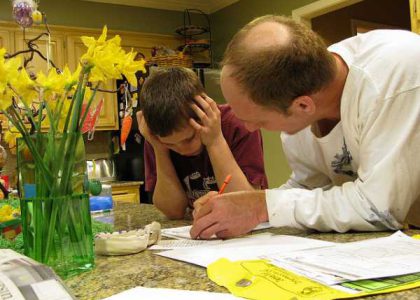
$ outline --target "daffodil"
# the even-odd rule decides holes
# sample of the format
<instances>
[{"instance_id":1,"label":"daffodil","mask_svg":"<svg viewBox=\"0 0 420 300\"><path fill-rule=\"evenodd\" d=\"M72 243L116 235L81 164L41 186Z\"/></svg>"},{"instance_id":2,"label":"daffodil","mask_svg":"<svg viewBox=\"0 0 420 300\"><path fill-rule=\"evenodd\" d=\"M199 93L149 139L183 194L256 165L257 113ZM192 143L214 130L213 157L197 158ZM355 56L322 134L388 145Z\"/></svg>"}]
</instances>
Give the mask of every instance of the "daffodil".
<instances>
[{"instance_id":1,"label":"daffodil","mask_svg":"<svg viewBox=\"0 0 420 300\"><path fill-rule=\"evenodd\" d=\"M15 154L16 152L16 139L21 137L21 134L16 130L18 129L13 128L13 126L10 127L12 128L10 128L4 132L4 136L3 137L5 142L7 143L12 154Z\"/></svg>"},{"instance_id":2,"label":"daffodil","mask_svg":"<svg viewBox=\"0 0 420 300\"><path fill-rule=\"evenodd\" d=\"M121 79L123 74L128 79L131 84L136 85L135 73L140 70L146 72L144 65L145 64L144 60L134 61L136 54L137 53L132 51L127 53L120 47L121 41L119 36L117 35L106 41L107 33L107 27L105 26L101 35L97 40L91 37L82 37L82 41L88 48L87 52L81 57L81 63L92 68L89 78L89 81L94 82L105 81L111 79Z\"/></svg>"},{"instance_id":3,"label":"daffodil","mask_svg":"<svg viewBox=\"0 0 420 300\"><path fill-rule=\"evenodd\" d=\"M37 90L36 89L36 83L30 77L27 72L23 67L19 72L17 77L13 78L10 82L11 87L13 87L17 95L16 96L28 106L32 103L34 99L38 99L39 101L39 94Z\"/></svg>"},{"instance_id":4,"label":"daffodil","mask_svg":"<svg viewBox=\"0 0 420 300\"><path fill-rule=\"evenodd\" d=\"M135 60L136 55L137 53L132 51L130 52L125 54L123 58L118 62L117 67L121 74L123 74L127 79L129 83L133 86L137 86L137 79L135 75L136 71L141 71L144 73L146 73L145 65L145 61L143 59L139 60Z\"/></svg>"},{"instance_id":5,"label":"daffodil","mask_svg":"<svg viewBox=\"0 0 420 300\"><path fill-rule=\"evenodd\" d=\"M12 80L18 77L19 73L18 69L21 65L21 61L18 57L6 60L5 60L4 56L6 51L3 47L0 51L0 109L3 110L7 109L12 103L12 97L13 95L9 88L9 85Z\"/></svg>"}]
</instances>

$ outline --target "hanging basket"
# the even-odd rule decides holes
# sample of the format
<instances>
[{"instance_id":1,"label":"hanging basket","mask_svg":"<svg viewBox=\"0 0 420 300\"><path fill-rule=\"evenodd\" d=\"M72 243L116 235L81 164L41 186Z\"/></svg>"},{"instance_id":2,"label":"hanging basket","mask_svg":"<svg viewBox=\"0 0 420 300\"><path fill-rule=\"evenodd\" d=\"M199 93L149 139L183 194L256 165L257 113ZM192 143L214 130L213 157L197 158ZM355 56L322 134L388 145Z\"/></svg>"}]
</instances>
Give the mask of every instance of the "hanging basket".
<instances>
[{"instance_id":1,"label":"hanging basket","mask_svg":"<svg viewBox=\"0 0 420 300\"><path fill-rule=\"evenodd\" d=\"M194 65L193 64L191 56L185 53L186 47L184 47L183 51L173 54L165 54L157 55L148 59L147 60L147 64L151 65L152 66L154 65L160 67L183 67L190 68Z\"/></svg>"}]
</instances>

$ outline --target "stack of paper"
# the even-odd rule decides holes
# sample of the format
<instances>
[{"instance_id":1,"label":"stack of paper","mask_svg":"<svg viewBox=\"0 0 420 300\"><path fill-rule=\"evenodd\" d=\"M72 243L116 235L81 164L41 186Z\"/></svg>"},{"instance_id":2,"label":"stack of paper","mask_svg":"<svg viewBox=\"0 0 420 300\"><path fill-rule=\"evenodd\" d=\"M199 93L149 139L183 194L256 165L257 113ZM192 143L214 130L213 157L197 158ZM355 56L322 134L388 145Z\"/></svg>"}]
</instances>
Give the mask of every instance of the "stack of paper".
<instances>
[{"instance_id":1,"label":"stack of paper","mask_svg":"<svg viewBox=\"0 0 420 300\"><path fill-rule=\"evenodd\" d=\"M218 243L214 245L208 245L206 244L188 248L177 249L156 253L158 255L206 267L211 263L221 258L226 258L234 260L257 259L265 255L284 253L288 253L292 251L304 249L329 246L334 243L324 241L316 240L293 236L281 235L261 234L263 235L252 235L247 237L228 240L222 242L218 241L213 241Z\"/></svg>"},{"instance_id":2,"label":"stack of paper","mask_svg":"<svg viewBox=\"0 0 420 300\"><path fill-rule=\"evenodd\" d=\"M420 272L420 241L407 236L401 232L398 232L388 237L367 240L341 244L335 244L328 247L291 252L286 254L282 251L278 253L273 253L263 256L274 264L301 274L320 282L329 285L350 281L395 276Z\"/></svg>"}]
</instances>

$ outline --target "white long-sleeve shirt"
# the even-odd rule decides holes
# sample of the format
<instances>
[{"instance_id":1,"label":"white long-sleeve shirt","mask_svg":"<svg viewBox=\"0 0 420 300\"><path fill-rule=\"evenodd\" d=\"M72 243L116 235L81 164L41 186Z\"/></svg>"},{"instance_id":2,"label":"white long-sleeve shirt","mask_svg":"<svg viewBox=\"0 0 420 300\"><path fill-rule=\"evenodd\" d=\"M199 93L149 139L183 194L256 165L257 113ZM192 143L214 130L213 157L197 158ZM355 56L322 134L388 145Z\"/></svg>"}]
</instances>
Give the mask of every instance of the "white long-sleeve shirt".
<instances>
[{"instance_id":1,"label":"white long-sleeve shirt","mask_svg":"<svg viewBox=\"0 0 420 300\"><path fill-rule=\"evenodd\" d=\"M288 226L328 231L344 232L349 230L368 231L389 229L394 230L401 227L411 205L416 201L420 201L420 35L406 31L394 30L377 30L345 40L332 46L328 49L343 58L349 69L341 101L341 121L326 137L317 138L309 127L294 135L282 134L283 147L293 172L289 181L278 189L266 190L266 200L270 223L274 226Z\"/></svg>"}]
</instances>

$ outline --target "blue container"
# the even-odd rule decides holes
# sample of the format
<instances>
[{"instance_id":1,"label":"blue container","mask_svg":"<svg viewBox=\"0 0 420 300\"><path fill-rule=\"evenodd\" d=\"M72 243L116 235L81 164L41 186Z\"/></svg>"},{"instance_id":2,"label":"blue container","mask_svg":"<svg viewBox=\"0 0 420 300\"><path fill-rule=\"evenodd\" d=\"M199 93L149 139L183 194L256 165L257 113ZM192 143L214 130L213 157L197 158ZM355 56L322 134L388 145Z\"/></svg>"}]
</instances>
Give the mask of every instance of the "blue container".
<instances>
[{"instance_id":1,"label":"blue container","mask_svg":"<svg viewBox=\"0 0 420 300\"><path fill-rule=\"evenodd\" d=\"M113 207L112 196L90 196L90 211L92 212L103 211L112 210Z\"/></svg>"}]
</instances>

